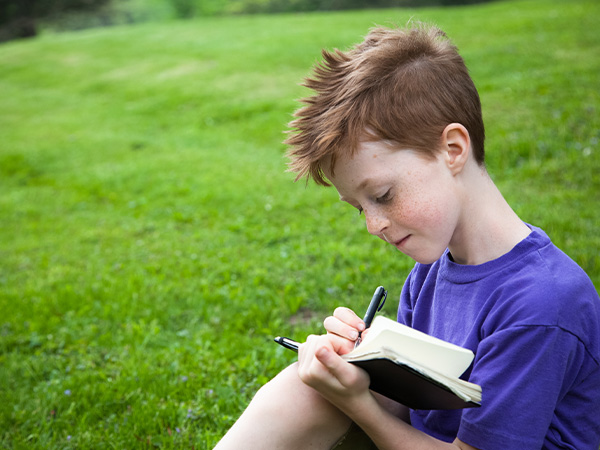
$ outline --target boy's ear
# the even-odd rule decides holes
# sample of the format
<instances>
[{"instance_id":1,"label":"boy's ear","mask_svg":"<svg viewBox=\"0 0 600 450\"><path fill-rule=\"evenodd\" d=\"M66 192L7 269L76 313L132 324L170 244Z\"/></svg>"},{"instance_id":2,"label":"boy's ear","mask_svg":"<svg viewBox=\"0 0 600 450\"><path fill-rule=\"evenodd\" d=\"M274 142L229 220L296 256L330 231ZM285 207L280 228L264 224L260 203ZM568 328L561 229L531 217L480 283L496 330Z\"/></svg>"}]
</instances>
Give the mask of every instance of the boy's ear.
<instances>
[{"instance_id":1,"label":"boy's ear","mask_svg":"<svg viewBox=\"0 0 600 450\"><path fill-rule=\"evenodd\" d=\"M460 173L463 169L470 155L471 147L470 140L470 136L467 129L462 124L456 123L452 123L447 125L442 134L441 145L442 143L442 150L446 163L453 175Z\"/></svg>"}]
</instances>

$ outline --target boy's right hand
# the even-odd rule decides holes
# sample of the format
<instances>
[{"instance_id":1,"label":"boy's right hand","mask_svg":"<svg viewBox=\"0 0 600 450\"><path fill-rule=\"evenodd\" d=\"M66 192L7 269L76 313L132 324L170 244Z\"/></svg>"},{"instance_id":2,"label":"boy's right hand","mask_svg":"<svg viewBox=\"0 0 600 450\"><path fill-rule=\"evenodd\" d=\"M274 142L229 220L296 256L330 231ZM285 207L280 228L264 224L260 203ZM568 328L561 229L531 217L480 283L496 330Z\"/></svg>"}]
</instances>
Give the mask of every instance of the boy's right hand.
<instances>
[{"instance_id":1,"label":"boy's right hand","mask_svg":"<svg viewBox=\"0 0 600 450\"><path fill-rule=\"evenodd\" d=\"M334 312L333 315L326 318L323 323L328 334L332 334L342 338L340 346L338 348L338 354L343 355L353 350L360 331L361 332L365 330L365 322L350 309L345 307L337 307Z\"/></svg>"}]
</instances>

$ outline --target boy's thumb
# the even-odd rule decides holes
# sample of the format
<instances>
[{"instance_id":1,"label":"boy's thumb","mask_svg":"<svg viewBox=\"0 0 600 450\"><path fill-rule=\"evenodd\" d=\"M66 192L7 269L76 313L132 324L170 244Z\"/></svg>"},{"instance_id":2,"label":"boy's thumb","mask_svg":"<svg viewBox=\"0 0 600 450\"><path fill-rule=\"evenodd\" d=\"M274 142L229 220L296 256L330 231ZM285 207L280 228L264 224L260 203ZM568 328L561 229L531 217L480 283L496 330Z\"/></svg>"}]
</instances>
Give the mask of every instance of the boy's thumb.
<instances>
[{"instance_id":1,"label":"boy's thumb","mask_svg":"<svg viewBox=\"0 0 600 450\"><path fill-rule=\"evenodd\" d=\"M341 359L333 350L325 346L316 351L315 355L317 358L330 372L335 373L339 367L339 363Z\"/></svg>"}]
</instances>

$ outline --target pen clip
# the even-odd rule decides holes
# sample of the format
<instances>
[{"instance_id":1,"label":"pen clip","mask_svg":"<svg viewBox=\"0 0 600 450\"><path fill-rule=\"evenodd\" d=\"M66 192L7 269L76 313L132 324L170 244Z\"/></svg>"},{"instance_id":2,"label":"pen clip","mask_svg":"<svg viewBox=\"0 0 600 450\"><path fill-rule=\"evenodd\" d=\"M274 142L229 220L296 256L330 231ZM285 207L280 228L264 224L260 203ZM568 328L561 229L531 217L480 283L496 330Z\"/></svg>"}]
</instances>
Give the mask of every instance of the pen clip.
<instances>
[{"instance_id":1,"label":"pen clip","mask_svg":"<svg viewBox=\"0 0 600 450\"><path fill-rule=\"evenodd\" d=\"M387 298L388 292L389 291L385 290L383 296L383 297L377 310L377 312L381 311L381 310L385 304Z\"/></svg>"}]
</instances>

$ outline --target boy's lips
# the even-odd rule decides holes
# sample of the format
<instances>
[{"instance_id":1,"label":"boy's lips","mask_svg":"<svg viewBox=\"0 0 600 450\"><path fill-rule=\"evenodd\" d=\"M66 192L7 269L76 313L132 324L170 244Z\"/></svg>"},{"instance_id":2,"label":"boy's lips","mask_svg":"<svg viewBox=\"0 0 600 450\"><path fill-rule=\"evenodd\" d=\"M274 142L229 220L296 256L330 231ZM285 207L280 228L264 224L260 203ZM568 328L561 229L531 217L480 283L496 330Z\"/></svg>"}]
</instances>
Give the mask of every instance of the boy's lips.
<instances>
[{"instance_id":1,"label":"boy's lips","mask_svg":"<svg viewBox=\"0 0 600 450\"><path fill-rule=\"evenodd\" d=\"M410 237L411 236L410 234L395 242L394 243L393 245L399 249L404 246L407 241Z\"/></svg>"}]
</instances>

